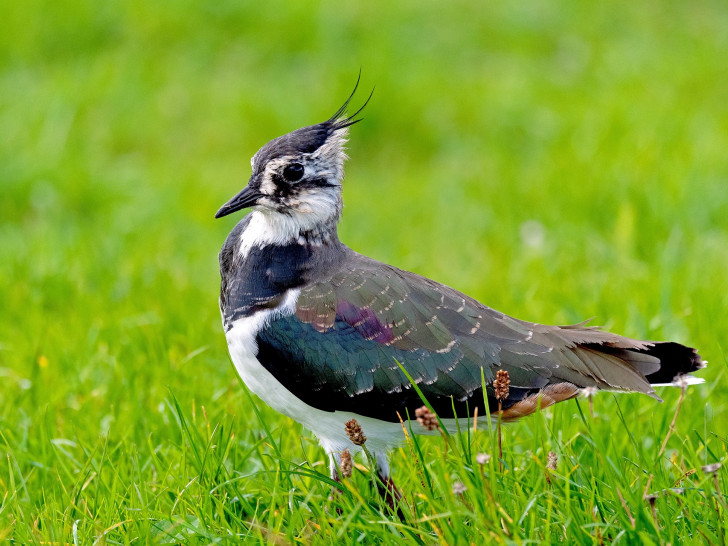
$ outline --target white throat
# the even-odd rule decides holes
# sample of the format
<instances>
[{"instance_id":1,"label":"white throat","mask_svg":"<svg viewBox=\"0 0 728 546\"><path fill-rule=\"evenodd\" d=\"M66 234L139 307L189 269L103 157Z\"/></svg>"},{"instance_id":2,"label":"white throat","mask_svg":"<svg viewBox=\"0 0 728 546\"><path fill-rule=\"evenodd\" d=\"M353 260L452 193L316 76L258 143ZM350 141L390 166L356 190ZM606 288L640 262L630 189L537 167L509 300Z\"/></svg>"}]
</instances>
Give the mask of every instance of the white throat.
<instances>
[{"instance_id":1,"label":"white throat","mask_svg":"<svg viewBox=\"0 0 728 546\"><path fill-rule=\"evenodd\" d=\"M304 202L284 213L263 208L257 209L250 213L250 220L240 236L240 243L239 252L242 257L246 256L251 248L272 245L280 246L295 243L321 244L336 236L336 228L341 212L341 200L334 198L329 194L323 192L315 194L308 194Z\"/></svg>"}]
</instances>

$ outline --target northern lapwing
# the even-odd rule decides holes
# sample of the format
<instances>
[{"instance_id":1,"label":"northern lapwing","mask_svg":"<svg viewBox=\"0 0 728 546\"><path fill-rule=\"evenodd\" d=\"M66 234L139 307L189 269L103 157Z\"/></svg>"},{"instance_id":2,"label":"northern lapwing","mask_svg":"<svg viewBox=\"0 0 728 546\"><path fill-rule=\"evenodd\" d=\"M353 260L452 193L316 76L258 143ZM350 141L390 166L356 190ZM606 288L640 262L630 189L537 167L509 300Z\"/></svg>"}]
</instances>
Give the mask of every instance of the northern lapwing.
<instances>
[{"instance_id":1,"label":"northern lapwing","mask_svg":"<svg viewBox=\"0 0 728 546\"><path fill-rule=\"evenodd\" d=\"M233 228L220 253L221 285L220 304L230 355L244 383L269 406L301 423L315 434L329 456L332 478L337 479L337 463L342 450L357 450L348 437L344 424L355 418L362 427L384 483L390 483L386 452L405 439L398 416L412 416L424 403L400 367L400 363L448 427L454 425L454 416L485 415L486 400L492 416L499 412L492 384L498 370L506 370L511 382L506 399L501 401L501 419L511 420L578 395L583 388L640 393L659 399L652 387L675 380L699 382L686 375L705 366L696 350L677 343L634 340L587 325L549 326L511 318L446 285L358 254L340 241L336 229L342 213L342 190L347 135L361 109L351 116L345 115L351 97L329 120L297 130L268 142L251 158L252 174L247 185L216 213L216 219L248 207L254 209ZM415 422L415 432L427 432Z\"/></svg>"}]
</instances>

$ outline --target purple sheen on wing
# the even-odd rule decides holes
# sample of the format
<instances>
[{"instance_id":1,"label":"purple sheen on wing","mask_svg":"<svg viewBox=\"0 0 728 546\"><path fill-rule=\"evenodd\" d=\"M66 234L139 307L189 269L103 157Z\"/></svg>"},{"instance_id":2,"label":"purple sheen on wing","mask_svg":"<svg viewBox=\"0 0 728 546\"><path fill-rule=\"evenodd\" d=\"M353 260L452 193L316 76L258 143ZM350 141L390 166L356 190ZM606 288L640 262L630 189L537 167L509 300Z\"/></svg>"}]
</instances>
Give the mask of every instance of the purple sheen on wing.
<instances>
[{"instance_id":1,"label":"purple sheen on wing","mask_svg":"<svg viewBox=\"0 0 728 546\"><path fill-rule=\"evenodd\" d=\"M337 315L348 324L357 330L365 339L375 341L378 343L386 344L390 343L395 339L390 324L384 324L379 320L374 312L369 308L359 308L347 301L340 300L337 305Z\"/></svg>"}]
</instances>

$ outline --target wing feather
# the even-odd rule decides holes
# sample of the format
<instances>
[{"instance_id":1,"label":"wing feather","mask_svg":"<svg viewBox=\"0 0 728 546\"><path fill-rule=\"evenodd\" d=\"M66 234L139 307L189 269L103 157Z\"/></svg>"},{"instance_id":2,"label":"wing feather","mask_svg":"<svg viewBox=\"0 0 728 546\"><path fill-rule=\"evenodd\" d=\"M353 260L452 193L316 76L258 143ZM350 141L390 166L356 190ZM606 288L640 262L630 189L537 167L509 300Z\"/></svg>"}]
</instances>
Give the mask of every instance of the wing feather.
<instances>
[{"instance_id":1,"label":"wing feather","mask_svg":"<svg viewBox=\"0 0 728 546\"><path fill-rule=\"evenodd\" d=\"M517 320L484 306L475 300L448 287L414 274L399 270L352 253L345 266L324 280L301 287L294 316L276 318L257 338L266 358L276 360L275 369L300 398L310 398L319 408L348 409L355 398L366 398L371 415L392 417L395 410L403 412L419 400L398 364L402 365L431 401L436 400L450 414L452 402L471 402L471 408L483 401L481 370L488 385L492 382L496 370L501 368L509 371L513 393L508 403L514 403L549 384L568 381L578 386L591 385L653 393L643 374L655 368L654 358L634 352L650 346L647 342L631 340L582 324L564 327L548 326ZM489 404L493 402L489 386ZM316 391L313 398L307 393Z\"/></svg>"}]
</instances>

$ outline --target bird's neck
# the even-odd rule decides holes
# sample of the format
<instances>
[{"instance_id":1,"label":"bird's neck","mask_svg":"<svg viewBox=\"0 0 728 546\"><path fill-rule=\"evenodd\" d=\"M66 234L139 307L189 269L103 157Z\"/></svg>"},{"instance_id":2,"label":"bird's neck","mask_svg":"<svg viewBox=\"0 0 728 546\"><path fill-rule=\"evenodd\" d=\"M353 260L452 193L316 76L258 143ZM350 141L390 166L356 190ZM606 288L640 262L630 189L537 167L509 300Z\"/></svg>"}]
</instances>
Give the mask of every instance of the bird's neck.
<instances>
[{"instance_id":1,"label":"bird's neck","mask_svg":"<svg viewBox=\"0 0 728 546\"><path fill-rule=\"evenodd\" d=\"M240 241L240 254L245 256L252 247L262 247L270 245L279 246L298 244L316 246L339 245L337 226L340 214L340 209L326 216L318 215L313 211L292 211L284 213L260 210L255 210L250 215L250 220L241 234Z\"/></svg>"}]
</instances>

